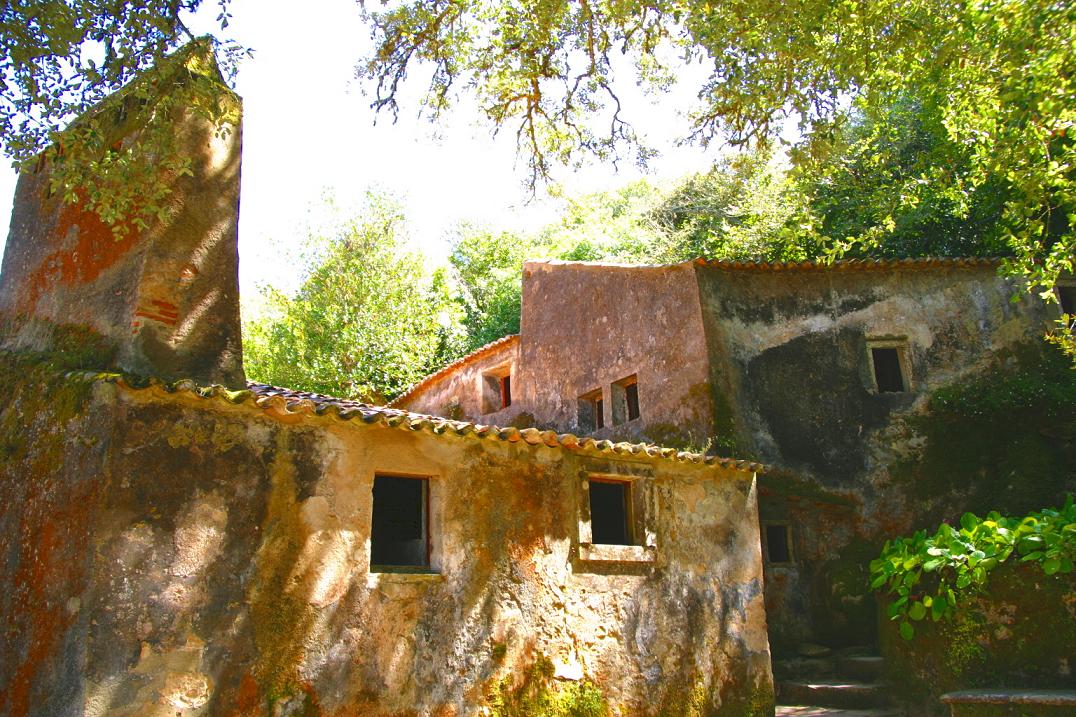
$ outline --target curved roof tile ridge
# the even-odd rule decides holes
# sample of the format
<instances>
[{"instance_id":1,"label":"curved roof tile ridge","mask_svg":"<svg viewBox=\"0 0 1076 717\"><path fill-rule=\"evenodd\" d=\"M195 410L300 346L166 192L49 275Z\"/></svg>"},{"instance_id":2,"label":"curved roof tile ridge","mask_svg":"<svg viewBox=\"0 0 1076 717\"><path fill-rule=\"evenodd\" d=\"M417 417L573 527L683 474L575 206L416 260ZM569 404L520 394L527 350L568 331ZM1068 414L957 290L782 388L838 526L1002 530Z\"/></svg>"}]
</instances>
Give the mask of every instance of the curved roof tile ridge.
<instances>
[{"instance_id":1,"label":"curved roof tile ridge","mask_svg":"<svg viewBox=\"0 0 1076 717\"><path fill-rule=\"evenodd\" d=\"M619 443L534 428L521 429L469 423L310 392L293 390L250 381L246 390L234 390L218 385L202 386L190 380L165 382L155 378L141 379L117 373L85 371L74 371L64 374L70 379L86 381L112 383L128 391L159 390L166 393L185 393L203 400L218 400L232 405L247 404L262 410L274 409L287 414L334 418L341 421L357 419L364 424L378 423L384 426L424 432L437 436L453 435L481 440L498 440L570 451L608 455L615 457L643 455L661 460L711 465L760 473L768 471L769 467L761 463L689 452L647 443Z\"/></svg>"},{"instance_id":2,"label":"curved roof tile ridge","mask_svg":"<svg viewBox=\"0 0 1076 717\"><path fill-rule=\"evenodd\" d=\"M391 407L412 396L445 375L450 373L462 366L467 364L498 349L505 347L519 340L519 334L511 334L495 340L484 345L464 356L449 363L421 379L395 398L388 402L387 406Z\"/></svg>"},{"instance_id":3,"label":"curved roof tile ridge","mask_svg":"<svg viewBox=\"0 0 1076 717\"><path fill-rule=\"evenodd\" d=\"M750 260L746 261L709 259L701 257L694 260L696 265L728 270L761 271L864 271L907 268L912 269L945 268L975 268L997 266L1004 260L997 257L925 257L885 258L862 258L840 259L829 261L770 262Z\"/></svg>"}]
</instances>

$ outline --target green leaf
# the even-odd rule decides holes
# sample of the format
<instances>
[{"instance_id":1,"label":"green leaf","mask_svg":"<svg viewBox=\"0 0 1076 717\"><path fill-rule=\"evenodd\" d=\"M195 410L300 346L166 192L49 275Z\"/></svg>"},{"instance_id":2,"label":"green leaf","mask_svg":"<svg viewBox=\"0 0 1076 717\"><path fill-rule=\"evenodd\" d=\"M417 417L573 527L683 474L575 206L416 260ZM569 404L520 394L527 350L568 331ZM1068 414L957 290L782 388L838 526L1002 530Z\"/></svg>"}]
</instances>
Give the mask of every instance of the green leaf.
<instances>
[{"instance_id":1,"label":"green leaf","mask_svg":"<svg viewBox=\"0 0 1076 717\"><path fill-rule=\"evenodd\" d=\"M1054 575L1061 569L1061 562L1060 558L1054 557L1048 559L1042 563L1042 569L1046 575Z\"/></svg>"},{"instance_id":2,"label":"green leaf","mask_svg":"<svg viewBox=\"0 0 1076 717\"><path fill-rule=\"evenodd\" d=\"M972 513L965 513L961 516L960 521L961 527L968 532L972 532L979 523L979 519Z\"/></svg>"},{"instance_id":3,"label":"green leaf","mask_svg":"<svg viewBox=\"0 0 1076 717\"><path fill-rule=\"evenodd\" d=\"M926 616L927 610L923 603L917 601L917 602L912 603L908 611L908 616L915 621L920 621Z\"/></svg>"},{"instance_id":4,"label":"green leaf","mask_svg":"<svg viewBox=\"0 0 1076 717\"><path fill-rule=\"evenodd\" d=\"M915 632L914 628L910 622L905 621L900 623L899 631L900 636L905 640L911 640L914 636Z\"/></svg>"}]
</instances>

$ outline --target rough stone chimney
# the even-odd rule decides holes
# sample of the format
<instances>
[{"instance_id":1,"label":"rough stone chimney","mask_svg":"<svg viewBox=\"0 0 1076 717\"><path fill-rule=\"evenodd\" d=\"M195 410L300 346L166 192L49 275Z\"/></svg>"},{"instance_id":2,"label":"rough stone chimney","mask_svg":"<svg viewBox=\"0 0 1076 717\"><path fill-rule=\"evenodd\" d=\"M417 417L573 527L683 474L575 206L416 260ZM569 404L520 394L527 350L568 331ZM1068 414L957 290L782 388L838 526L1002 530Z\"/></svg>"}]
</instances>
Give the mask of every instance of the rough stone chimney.
<instances>
[{"instance_id":1,"label":"rough stone chimney","mask_svg":"<svg viewBox=\"0 0 1076 717\"><path fill-rule=\"evenodd\" d=\"M163 110L173 124L180 151L190 162L190 175L175 176L161 216L143 229L128 221L126 233L119 236L92 211L49 191L49 165L43 159L20 173L0 280L0 309L9 327L3 346L17 350L56 350L60 347L55 337L71 326L98 333L114 351L113 369L170 380L182 378L237 387L244 387L239 312L237 228L239 207L241 143L241 99L226 87L208 42L194 41L164 62L158 80L164 86L193 81L214 83L226 110L224 125L218 125L191 106ZM112 111L119 127L133 82L90 112ZM130 140L142 127L125 125L117 129L121 142Z\"/></svg>"}]
</instances>

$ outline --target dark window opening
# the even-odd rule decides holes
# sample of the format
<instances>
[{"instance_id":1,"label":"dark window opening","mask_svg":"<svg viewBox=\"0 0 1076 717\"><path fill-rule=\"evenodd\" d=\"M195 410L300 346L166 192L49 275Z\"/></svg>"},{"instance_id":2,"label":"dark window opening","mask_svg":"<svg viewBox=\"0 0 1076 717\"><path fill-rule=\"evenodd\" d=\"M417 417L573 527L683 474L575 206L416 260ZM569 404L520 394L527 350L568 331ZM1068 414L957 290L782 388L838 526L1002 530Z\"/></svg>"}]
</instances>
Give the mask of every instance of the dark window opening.
<instances>
[{"instance_id":1,"label":"dark window opening","mask_svg":"<svg viewBox=\"0 0 1076 717\"><path fill-rule=\"evenodd\" d=\"M1076 286L1057 286L1058 296L1062 312L1069 315L1076 315Z\"/></svg>"},{"instance_id":2,"label":"dark window opening","mask_svg":"<svg viewBox=\"0 0 1076 717\"><path fill-rule=\"evenodd\" d=\"M511 381L511 372L505 367L482 375L482 413L486 414L505 409L512 404Z\"/></svg>"},{"instance_id":3,"label":"dark window opening","mask_svg":"<svg viewBox=\"0 0 1076 717\"><path fill-rule=\"evenodd\" d=\"M625 386L625 398L627 406L627 417L629 421L634 420L640 417L638 387L638 383L633 383Z\"/></svg>"},{"instance_id":4,"label":"dark window opening","mask_svg":"<svg viewBox=\"0 0 1076 717\"><path fill-rule=\"evenodd\" d=\"M599 389L582 396L577 400L577 420L578 428L581 433L589 433L604 427L604 407L601 390Z\"/></svg>"},{"instance_id":5,"label":"dark window opening","mask_svg":"<svg viewBox=\"0 0 1076 717\"><path fill-rule=\"evenodd\" d=\"M880 393L891 392L904 392L906 388L897 348L871 348L876 385Z\"/></svg>"},{"instance_id":6,"label":"dark window opening","mask_svg":"<svg viewBox=\"0 0 1076 717\"><path fill-rule=\"evenodd\" d=\"M590 480L589 485L592 538L592 544L633 545L629 522L629 484L624 482L608 482Z\"/></svg>"},{"instance_id":7,"label":"dark window opening","mask_svg":"<svg viewBox=\"0 0 1076 717\"><path fill-rule=\"evenodd\" d=\"M500 387L501 409L506 408L510 406L512 402L511 389L511 375L506 375L500 378Z\"/></svg>"},{"instance_id":8,"label":"dark window opening","mask_svg":"<svg viewBox=\"0 0 1076 717\"><path fill-rule=\"evenodd\" d=\"M792 562L788 526L783 524L767 524L765 528L765 534L766 556L767 562L773 564L788 563Z\"/></svg>"},{"instance_id":9,"label":"dark window opening","mask_svg":"<svg viewBox=\"0 0 1076 717\"><path fill-rule=\"evenodd\" d=\"M614 383L611 388L613 403L613 424L617 425L637 419L641 416L637 378L634 375Z\"/></svg>"},{"instance_id":10,"label":"dark window opening","mask_svg":"<svg viewBox=\"0 0 1076 717\"><path fill-rule=\"evenodd\" d=\"M428 489L429 483L428 479L375 476L373 491L373 509L371 537L371 565L397 567L429 567L428 515Z\"/></svg>"}]
</instances>

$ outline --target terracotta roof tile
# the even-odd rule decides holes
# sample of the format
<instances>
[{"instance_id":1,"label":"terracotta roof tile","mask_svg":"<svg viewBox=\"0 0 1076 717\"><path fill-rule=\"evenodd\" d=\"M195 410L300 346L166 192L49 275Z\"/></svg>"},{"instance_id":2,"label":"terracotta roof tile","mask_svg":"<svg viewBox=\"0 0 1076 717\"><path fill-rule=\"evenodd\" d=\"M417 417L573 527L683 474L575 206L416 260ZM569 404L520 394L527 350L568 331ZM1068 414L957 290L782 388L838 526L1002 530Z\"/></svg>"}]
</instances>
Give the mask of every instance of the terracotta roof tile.
<instances>
[{"instance_id":1,"label":"terracotta roof tile","mask_svg":"<svg viewBox=\"0 0 1076 717\"><path fill-rule=\"evenodd\" d=\"M526 264L572 267L570 266L624 269L659 269L692 265L706 266L726 270L770 272L785 271L862 271L903 269L962 268L982 268L1000 266L1002 259L990 257L930 257L879 259L840 259L829 262L821 261L785 262L739 261L700 258L679 263L638 265L615 262L551 260L530 260Z\"/></svg>"},{"instance_id":2,"label":"terracotta roof tile","mask_svg":"<svg viewBox=\"0 0 1076 717\"><path fill-rule=\"evenodd\" d=\"M216 400L236 405L252 405L261 409L276 409L285 413L315 417L326 416L345 421L354 421L416 431L423 431L440 436L452 435L480 439L488 438L589 454L643 455L660 459L710 465L761 473L767 471L767 466L756 462L685 452L650 444L619 443L531 428L520 429L476 424L416 413L308 392L294 390L253 382L248 383L248 389L236 391L220 386L201 386L189 380L166 383L155 379L137 380L117 373L71 372L66 375L73 380L110 383L131 391L156 389L166 393L182 393L208 400Z\"/></svg>"},{"instance_id":3,"label":"terracotta roof tile","mask_svg":"<svg viewBox=\"0 0 1076 717\"><path fill-rule=\"evenodd\" d=\"M814 261L792 262L770 262L711 260L700 258L693 261L697 265L727 270L769 272L788 271L875 271L879 270L947 268L952 269L982 268L999 266L1002 260L997 258L983 257L921 257L919 258L885 259L845 259L828 262Z\"/></svg>"}]
</instances>

